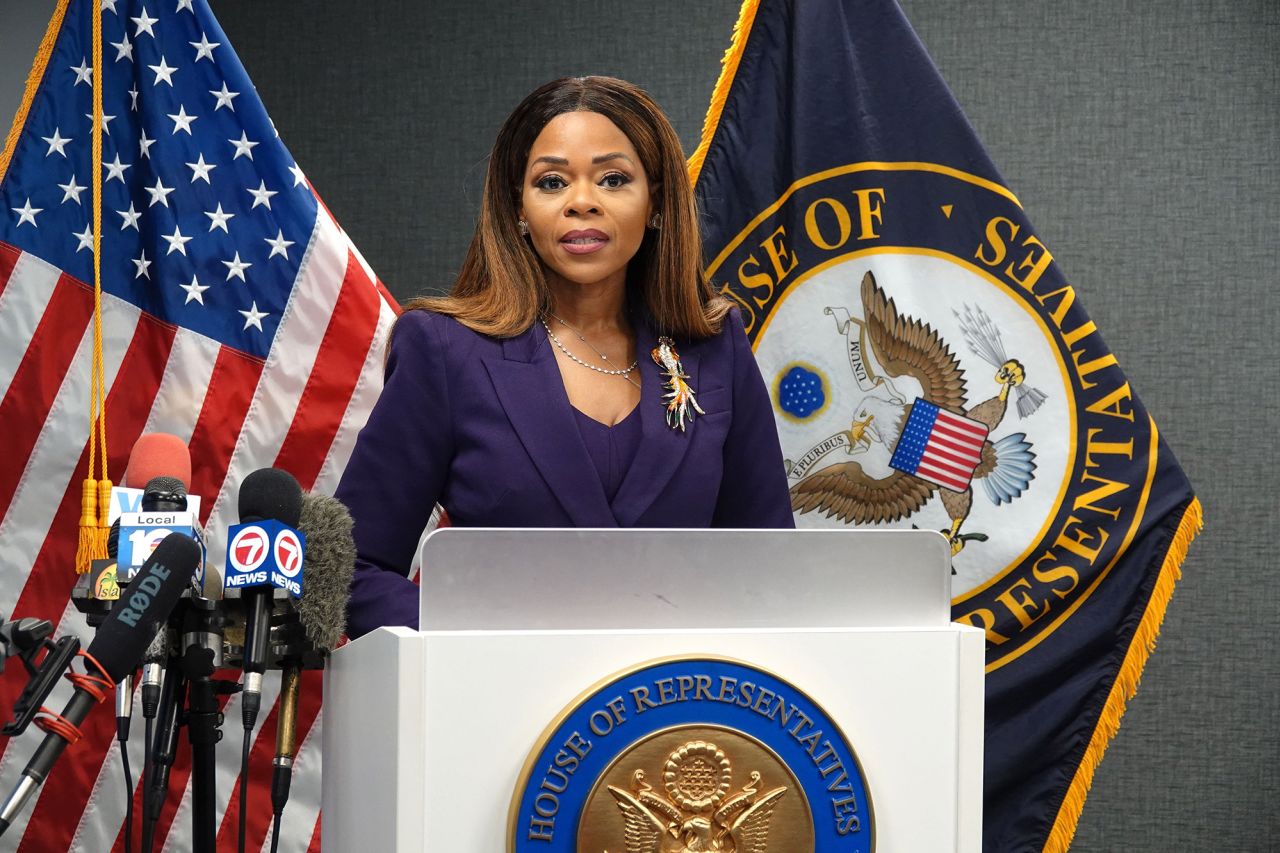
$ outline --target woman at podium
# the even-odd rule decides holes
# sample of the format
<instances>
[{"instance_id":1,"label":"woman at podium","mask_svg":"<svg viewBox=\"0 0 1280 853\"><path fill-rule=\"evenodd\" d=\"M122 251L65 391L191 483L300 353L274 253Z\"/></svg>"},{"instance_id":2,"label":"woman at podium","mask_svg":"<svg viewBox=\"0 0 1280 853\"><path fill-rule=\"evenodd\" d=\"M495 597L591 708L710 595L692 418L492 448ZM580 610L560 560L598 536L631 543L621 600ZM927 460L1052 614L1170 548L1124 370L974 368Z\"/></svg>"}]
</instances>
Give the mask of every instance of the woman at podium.
<instances>
[{"instance_id":1,"label":"woman at podium","mask_svg":"<svg viewBox=\"0 0 1280 853\"><path fill-rule=\"evenodd\" d=\"M413 300L392 329L381 396L360 436L337 493L353 514L358 555L348 614L352 638L381 625L418 625L417 588L406 575L435 503L443 505L453 525L500 527L674 527L791 528L794 524L772 406L737 312L704 277L695 203L680 143L667 118L644 91L619 79L587 77L556 80L530 93L505 122L492 149L476 232L449 296Z\"/></svg>"}]
</instances>

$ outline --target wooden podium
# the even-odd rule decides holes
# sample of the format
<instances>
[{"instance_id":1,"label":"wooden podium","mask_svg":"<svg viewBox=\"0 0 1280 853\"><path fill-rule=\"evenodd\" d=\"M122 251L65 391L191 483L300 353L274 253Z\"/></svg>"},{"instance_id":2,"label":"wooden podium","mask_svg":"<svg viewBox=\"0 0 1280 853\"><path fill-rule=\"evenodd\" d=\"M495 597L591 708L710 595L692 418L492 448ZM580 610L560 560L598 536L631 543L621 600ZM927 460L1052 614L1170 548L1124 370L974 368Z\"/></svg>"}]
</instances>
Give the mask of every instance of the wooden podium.
<instances>
[{"instance_id":1,"label":"wooden podium","mask_svg":"<svg viewBox=\"0 0 1280 853\"><path fill-rule=\"evenodd\" d=\"M591 778L589 762L610 760L614 779L638 764L640 752L630 752L663 718L732 734L743 719L765 734L748 733L779 761L755 787L745 782L746 764L723 790L752 802L759 787L787 788L783 801L806 804L814 841L789 842L780 823L770 832L769 853L806 853L796 849L926 853L981 850L984 647L981 630L949 622L950 559L946 539L927 531L514 530L445 529L428 536L423 545L422 631L384 627L336 651L326 674L323 737L323 850L328 852L597 851L586 836L588 788L597 823L624 819L626 796ZM816 729L788 721L790 713L830 722L823 739L839 732L853 757L842 768L863 781L863 803L829 794L837 759L818 761ZM720 800L705 806L680 785L674 751L666 766L617 789L661 794L715 830ZM549 757L576 719L595 752L573 765L580 772L559 795ZM669 665L718 675L643 680ZM760 672L754 692L743 696L743 672ZM603 702L617 691L613 712Z\"/></svg>"}]
</instances>

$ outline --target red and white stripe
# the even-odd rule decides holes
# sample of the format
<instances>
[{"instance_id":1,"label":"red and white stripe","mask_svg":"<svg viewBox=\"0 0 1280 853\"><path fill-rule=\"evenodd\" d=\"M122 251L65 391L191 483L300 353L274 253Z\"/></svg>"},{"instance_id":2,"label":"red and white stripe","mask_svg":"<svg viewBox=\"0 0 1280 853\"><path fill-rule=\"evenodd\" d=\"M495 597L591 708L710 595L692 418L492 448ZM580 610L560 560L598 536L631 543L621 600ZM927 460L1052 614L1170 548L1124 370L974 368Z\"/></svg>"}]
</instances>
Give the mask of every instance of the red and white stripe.
<instances>
[{"instance_id":1,"label":"red and white stripe","mask_svg":"<svg viewBox=\"0 0 1280 853\"><path fill-rule=\"evenodd\" d=\"M256 468L275 466L291 471L305 489L332 494L382 383L383 348L397 308L340 228L322 206L273 346L265 361L243 355L198 334L159 322L129 304L104 293L103 308L109 463L117 482L136 438L144 431L168 432L188 440L193 462L192 493L203 495L211 563L222 561L225 529L235 521L239 482ZM86 476L93 298L91 289L31 255L0 244L0 485L0 616L49 618L57 623L59 635L73 633L90 640L84 621L70 604L81 482ZM3 839L4 850L98 852L123 849L125 798L121 761L111 711L96 710L85 720L83 740L69 747L33 803L17 819ZM304 676L298 723L299 752L279 849L318 850L320 678ZM279 679L268 675L251 754L251 804L247 849L260 850L270 837L269 778L274 745ZM218 804L223 813L218 849L235 849L240 737L238 697L225 702L224 740L219 753ZM183 738L156 840L166 850L190 850L190 754ZM33 729L14 742L0 737L0 792L10 791L43 733ZM9 709L25 684L25 674L15 665L0 675L0 708ZM136 787L143 757L140 714L130 744L130 764ZM45 704L60 709L71 693L64 681ZM134 790L135 823L141 820L141 791Z\"/></svg>"},{"instance_id":2,"label":"red and white stripe","mask_svg":"<svg viewBox=\"0 0 1280 853\"><path fill-rule=\"evenodd\" d=\"M974 472L981 461L981 452L988 433L987 428L982 423L939 409L915 475L952 490L961 492L968 488Z\"/></svg>"}]
</instances>

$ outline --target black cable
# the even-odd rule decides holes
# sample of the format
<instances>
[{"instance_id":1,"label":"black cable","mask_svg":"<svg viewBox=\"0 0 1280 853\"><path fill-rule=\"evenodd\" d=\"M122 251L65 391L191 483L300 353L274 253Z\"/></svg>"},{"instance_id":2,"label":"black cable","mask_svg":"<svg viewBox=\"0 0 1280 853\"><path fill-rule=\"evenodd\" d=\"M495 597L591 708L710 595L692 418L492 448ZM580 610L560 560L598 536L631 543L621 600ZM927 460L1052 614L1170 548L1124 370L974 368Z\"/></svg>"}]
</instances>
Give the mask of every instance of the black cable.
<instances>
[{"instance_id":1,"label":"black cable","mask_svg":"<svg viewBox=\"0 0 1280 853\"><path fill-rule=\"evenodd\" d=\"M248 807L249 760L252 737L252 728L245 727L244 731L241 760L239 813L238 818L238 853L245 853L246 845L246 826Z\"/></svg>"},{"instance_id":2,"label":"black cable","mask_svg":"<svg viewBox=\"0 0 1280 853\"><path fill-rule=\"evenodd\" d=\"M145 794L147 783L149 780L149 769L152 758L152 744L154 725L154 720L150 717L146 717L145 723L144 762L141 773L141 789Z\"/></svg>"},{"instance_id":3,"label":"black cable","mask_svg":"<svg viewBox=\"0 0 1280 853\"><path fill-rule=\"evenodd\" d=\"M146 809L145 804L148 788L154 769L152 765L154 754L154 725L159 709L159 703L162 687L158 680L148 677L148 667L153 666L159 668L160 662L150 662L144 669L144 675L140 692L145 726L144 751L144 763L141 770L141 790L142 794L144 825L142 844L142 853L152 853L145 828Z\"/></svg>"},{"instance_id":4,"label":"black cable","mask_svg":"<svg viewBox=\"0 0 1280 853\"><path fill-rule=\"evenodd\" d=\"M274 852L278 843L278 837L282 820L282 812L287 802L292 775L292 766L273 764L271 795L273 818L273 838L272 851Z\"/></svg>"},{"instance_id":5,"label":"black cable","mask_svg":"<svg viewBox=\"0 0 1280 853\"><path fill-rule=\"evenodd\" d=\"M127 717L124 721L117 719L117 732L120 749L125 780L126 802L126 809L124 843L124 853L132 853L133 804L134 792L133 782L129 762L127 743Z\"/></svg>"}]
</instances>

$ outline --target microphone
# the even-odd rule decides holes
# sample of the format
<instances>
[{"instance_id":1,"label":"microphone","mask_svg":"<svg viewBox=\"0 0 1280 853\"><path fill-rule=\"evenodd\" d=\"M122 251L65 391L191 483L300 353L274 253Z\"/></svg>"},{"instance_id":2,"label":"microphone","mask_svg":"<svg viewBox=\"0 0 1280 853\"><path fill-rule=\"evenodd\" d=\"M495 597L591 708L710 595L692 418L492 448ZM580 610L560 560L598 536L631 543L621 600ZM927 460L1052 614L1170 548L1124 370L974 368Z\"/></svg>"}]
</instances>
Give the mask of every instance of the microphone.
<instances>
[{"instance_id":1,"label":"microphone","mask_svg":"<svg viewBox=\"0 0 1280 853\"><path fill-rule=\"evenodd\" d=\"M191 463L189 449L178 436L162 433L148 433L140 436L131 449L128 464L119 485L112 488L111 513L116 517L112 520L107 542L108 561L95 561L93 577L78 582L71 596L78 610L86 614L90 625L95 627L105 615L115 597L114 588L127 582L127 570L124 577L119 577L116 563L119 553L121 513L141 510L146 489L138 488L158 477L170 478L180 483L185 497L191 478ZM190 508L194 513L198 508L194 499ZM101 586L111 592L103 596ZM99 584L104 572L109 576ZM181 509L188 509L185 502Z\"/></svg>"},{"instance_id":2,"label":"microphone","mask_svg":"<svg viewBox=\"0 0 1280 853\"><path fill-rule=\"evenodd\" d=\"M198 521L194 514L187 512L187 489L181 477L162 474L148 478L143 488L138 512L122 513L113 526L108 538L108 555L116 558L117 582L123 595L127 595L135 569L143 563L158 543L173 533L179 533L201 542L197 533ZM137 443L125 477L135 477L148 470L148 466L157 469L166 464L190 479L189 454L184 444L172 436L153 434L148 442L138 441L143 446L140 457ZM117 736L123 752L129 738L134 696L134 674L131 669L116 686L116 714ZM126 543L125 554L121 556L118 540L122 535ZM148 692L158 701L158 683ZM126 754L124 765L127 779L131 785L128 775ZM169 438L178 442L178 454ZM158 447L159 451L149 450L150 445Z\"/></svg>"},{"instance_id":3,"label":"microphone","mask_svg":"<svg viewBox=\"0 0 1280 853\"><path fill-rule=\"evenodd\" d=\"M245 611L244 678L244 694L242 698L242 715L245 730L252 729L260 709L262 680L267 664L270 612L273 586L271 574L278 574L278 555L272 536L260 522L277 521L288 529L297 527L302 507L302 490L294 477L281 469L267 468L251 472L241 484L238 501L241 524L228 532L228 568L224 583L227 588L239 587ZM276 571L262 570L263 565L271 565ZM294 537L297 542L296 531L288 530Z\"/></svg>"},{"instance_id":4,"label":"microphone","mask_svg":"<svg viewBox=\"0 0 1280 853\"><path fill-rule=\"evenodd\" d=\"M119 543L117 547L118 573L121 583L126 582L132 575L133 569L141 565L157 543L171 532L180 532L203 545L198 518L195 513L188 511L188 497L186 488L179 479L167 476L157 476L148 481L143 490L138 512L123 512L120 517Z\"/></svg>"},{"instance_id":5,"label":"microphone","mask_svg":"<svg viewBox=\"0 0 1280 853\"><path fill-rule=\"evenodd\" d=\"M184 491L190 488L191 478L191 462L189 449L183 440L174 435L162 433L148 433L140 436L133 446L122 483L135 488L161 476L175 478L182 483Z\"/></svg>"},{"instance_id":6,"label":"microphone","mask_svg":"<svg viewBox=\"0 0 1280 853\"><path fill-rule=\"evenodd\" d=\"M295 478L281 469L267 468L251 472L241 484L238 500L240 524L228 529L227 566L224 581L225 596L238 591L244 607L245 634L242 667L244 672L241 705L243 732L240 785L238 849L244 850L248 807L248 768L252 731L260 711L263 674L266 670L273 592L277 577L284 581L278 545L287 536L295 546L292 573L297 575L304 557L296 530L302 509L302 491Z\"/></svg>"},{"instance_id":7,"label":"microphone","mask_svg":"<svg viewBox=\"0 0 1280 853\"><path fill-rule=\"evenodd\" d=\"M191 476L191 463L189 450L185 442L176 436L164 433L145 433L138 438L132 448L125 472L118 487L113 489L112 500L114 509L121 511L135 511L145 493L139 495L137 489L157 477L172 478L180 482L185 493L190 488ZM108 553L111 558L116 558L119 533L119 517L113 522L108 542Z\"/></svg>"},{"instance_id":8,"label":"microphone","mask_svg":"<svg viewBox=\"0 0 1280 853\"><path fill-rule=\"evenodd\" d=\"M342 501L328 495L307 493L303 498L299 527L306 538L303 569L304 591L298 603L299 618L308 638L315 647L325 653L332 651L345 633L347 607L354 570L356 554L352 531L354 521Z\"/></svg>"},{"instance_id":9,"label":"microphone","mask_svg":"<svg viewBox=\"0 0 1280 853\"><path fill-rule=\"evenodd\" d=\"M167 623L163 623L157 626L155 635L143 655L142 662L141 697L144 717L149 720L155 718L159 702L160 686L165 664L170 656L172 640L171 632Z\"/></svg>"},{"instance_id":10,"label":"microphone","mask_svg":"<svg viewBox=\"0 0 1280 853\"><path fill-rule=\"evenodd\" d=\"M188 507L187 487L181 479L171 476L161 475L149 479L144 486L140 509L144 512L179 512L186 511Z\"/></svg>"},{"instance_id":11,"label":"microphone","mask_svg":"<svg viewBox=\"0 0 1280 853\"><path fill-rule=\"evenodd\" d=\"M307 638L317 650L326 655L334 649L345 632L347 603L355 566L356 550L352 535L353 521L348 509L337 499L327 495L310 493L303 496L299 527L306 537L303 573L303 593L298 603L298 617ZM280 819L289 794L293 764L296 753L296 718L301 666L300 658L292 657L284 662L271 792L273 815L273 851L278 841Z\"/></svg>"},{"instance_id":12,"label":"microphone","mask_svg":"<svg viewBox=\"0 0 1280 853\"><path fill-rule=\"evenodd\" d=\"M79 736L78 727L94 704L105 699L104 688L116 683L133 670L154 636L156 624L167 618L193 575L200 557L200 547L186 536L170 536L163 540L146 562L130 592L115 603L84 655L96 665L103 678L81 676L73 680L75 691L59 718L46 726L46 737L24 769L19 783L0 807L0 835L4 832L45 779L67 744Z\"/></svg>"}]
</instances>

